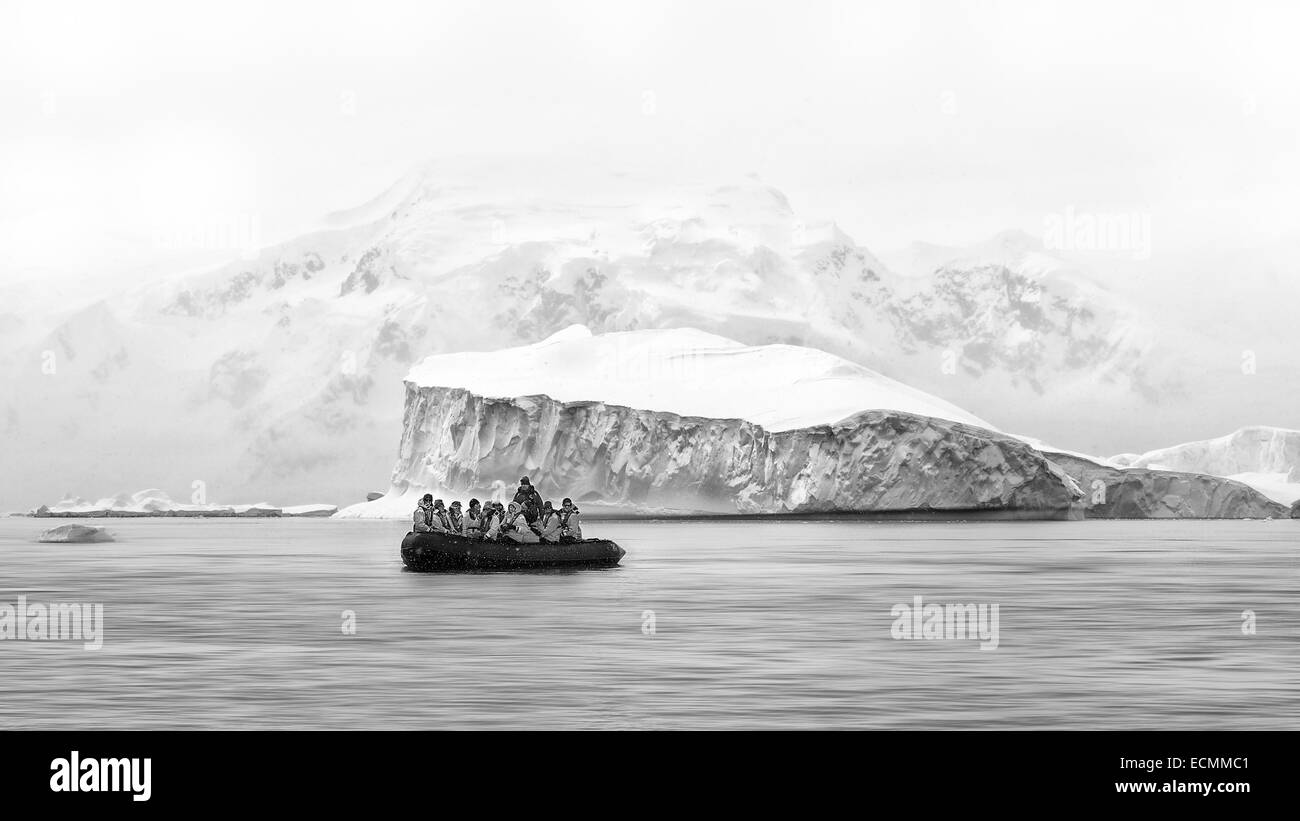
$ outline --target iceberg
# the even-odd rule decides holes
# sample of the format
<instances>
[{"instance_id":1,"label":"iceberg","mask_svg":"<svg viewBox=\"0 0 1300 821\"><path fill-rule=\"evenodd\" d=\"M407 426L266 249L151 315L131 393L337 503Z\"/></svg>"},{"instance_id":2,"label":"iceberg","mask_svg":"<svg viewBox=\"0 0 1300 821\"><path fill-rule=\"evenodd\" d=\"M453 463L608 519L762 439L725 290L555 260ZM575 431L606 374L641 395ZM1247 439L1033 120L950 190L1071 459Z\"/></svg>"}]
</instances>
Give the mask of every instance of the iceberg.
<instances>
[{"instance_id":1,"label":"iceberg","mask_svg":"<svg viewBox=\"0 0 1300 821\"><path fill-rule=\"evenodd\" d=\"M40 534L38 541L44 543L99 543L116 541L113 536L103 528L76 524L68 524L49 529Z\"/></svg>"},{"instance_id":2,"label":"iceberg","mask_svg":"<svg viewBox=\"0 0 1300 821\"><path fill-rule=\"evenodd\" d=\"M962 514L976 512L1047 518L1077 516L1078 487L1068 475L1031 446L996 430L955 406L828 353L791 345L749 346L692 329L594 334L572 327L542 343L489 353L460 353L428 357L406 379L403 433L390 491L380 500L343 509L339 517L409 517L415 498L424 491L451 497L501 498L526 473L545 496L651 514L667 511L722 514L828 513Z\"/></svg>"},{"instance_id":3,"label":"iceberg","mask_svg":"<svg viewBox=\"0 0 1300 821\"><path fill-rule=\"evenodd\" d=\"M1229 478L1196 473L1136 467L1121 467L1073 454L1048 451L1046 455L1068 472L1082 489L1086 518L1127 519L1180 518L1286 518L1291 514L1287 507L1246 484Z\"/></svg>"},{"instance_id":4,"label":"iceberg","mask_svg":"<svg viewBox=\"0 0 1300 821\"><path fill-rule=\"evenodd\" d=\"M1125 454L1111 458L1111 462L1131 467L1160 469L1200 473L1232 479L1252 487L1277 502L1288 505L1300 499L1300 430L1268 426L1248 426L1220 438L1191 442L1137 454Z\"/></svg>"},{"instance_id":5,"label":"iceberg","mask_svg":"<svg viewBox=\"0 0 1300 821\"><path fill-rule=\"evenodd\" d=\"M459 353L430 356L412 368L405 381L418 387L461 388L487 398L544 395L561 402L598 400L610 405L717 419L742 419L774 432L834 423L865 409L885 409L944 419L995 431L991 424L946 401L840 357L817 349L787 344L751 346L693 328L618 332L593 335L586 326L572 325L535 344L486 353Z\"/></svg>"},{"instance_id":6,"label":"iceberg","mask_svg":"<svg viewBox=\"0 0 1300 821\"><path fill-rule=\"evenodd\" d=\"M403 431L390 488L384 497L340 510L339 518L407 518L424 491L445 498L508 499L519 476L528 475L547 498L572 497L588 510L653 515L692 513L716 514L851 513L962 516L969 514L1048 518L1277 518L1290 510L1240 481L1199 472L1133 467L1130 455L1109 460L1057 449L1033 438L1006 434L954 405L823 351L791 345L750 346L695 329L629 331L597 335L574 325L540 343L491 352L432 355L411 369L405 382Z\"/></svg>"}]
</instances>

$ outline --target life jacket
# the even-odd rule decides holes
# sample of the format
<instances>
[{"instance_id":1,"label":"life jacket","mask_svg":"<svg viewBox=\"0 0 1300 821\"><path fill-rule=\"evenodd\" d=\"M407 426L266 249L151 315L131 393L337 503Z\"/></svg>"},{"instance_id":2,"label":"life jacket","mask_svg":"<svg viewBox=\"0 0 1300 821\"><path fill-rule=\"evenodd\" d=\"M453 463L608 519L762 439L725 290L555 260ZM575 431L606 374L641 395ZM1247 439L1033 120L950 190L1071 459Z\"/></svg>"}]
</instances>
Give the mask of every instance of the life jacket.
<instances>
[{"instance_id":1,"label":"life jacket","mask_svg":"<svg viewBox=\"0 0 1300 821\"><path fill-rule=\"evenodd\" d=\"M423 522L427 528L432 528L432 518L433 510L432 506L425 507L422 504L419 508L423 515Z\"/></svg>"},{"instance_id":2,"label":"life jacket","mask_svg":"<svg viewBox=\"0 0 1300 821\"><path fill-rule=\"evenodd\" d=\"M576 534L574 533L570 523L572 515L580 513L579 509L574 506L567 512L561 507L560 516L561 530L564 535L573 536L576 538L582 538L580 525Z\"/></svg>"},{"instance_id":3,"label":"life jacket","mask_svg":"<svg viewBox=\"0 0 1300 821\"><path fill-rule=\"evenodd\" d=\"M451 528L446 511L433 510L433 512L438 518L440 522L446 530L450 531ZM432 524L431 519L429 524Z\"/></svg>"},{"instance_id":4,"label":"life jacket","mask_svg":"<svg viewBox=\"0 0 1300 821\"><path fill-rule=\"evenodd\" d=\"M465 530L478 530L482 529L482 519L481 514L477 515L470 511L465 514Z\"/></svg>"},{"instance_id":5,"label":"life jacket","mask_svg":"<svg viewBox=\"0 0 1300 821\"><path fill-rule=\"evenodd\" d=\"M463 529L463 517L453 512L448 513L452 531L456 533L461 533Z\"/></svg>"}]
</instances>

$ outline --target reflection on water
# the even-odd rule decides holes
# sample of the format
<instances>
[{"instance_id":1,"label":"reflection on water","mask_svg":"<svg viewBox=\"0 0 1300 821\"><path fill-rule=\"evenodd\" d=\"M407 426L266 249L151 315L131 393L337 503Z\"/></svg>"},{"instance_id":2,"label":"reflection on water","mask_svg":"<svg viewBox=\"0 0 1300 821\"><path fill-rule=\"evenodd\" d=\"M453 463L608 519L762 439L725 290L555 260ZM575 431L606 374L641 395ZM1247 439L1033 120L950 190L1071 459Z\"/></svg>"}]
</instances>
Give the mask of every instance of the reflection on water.
<instances>
[{"instance_id":1,"label":"reflection on water","mask_svg":"<svg viewBox=\"0 0 1300 821\"><path fill-rule=\"evenodd\" d=\"M33 541L47 520L0 519L0 602L102 602L105 622L104 648L84 651L80 642L0 641L5 696L0 702L0 728L1106 728L1300 728L1300 607L1297 547L1300 522L990 522L969 524L832 521L592 522L591 527L629 551L621 567L605 570L430 575L403 571L398 552L404 523L314 520L109 520L118 544L41 546ZM973 640L893 640L891 608L921 595L925 602L999 604L999 647L986 652ZM1256 635L1241 632L1245 610L1255 612ZM356 635L344 634L345 610L355 614Z\"/></svg>"}]
</instances>

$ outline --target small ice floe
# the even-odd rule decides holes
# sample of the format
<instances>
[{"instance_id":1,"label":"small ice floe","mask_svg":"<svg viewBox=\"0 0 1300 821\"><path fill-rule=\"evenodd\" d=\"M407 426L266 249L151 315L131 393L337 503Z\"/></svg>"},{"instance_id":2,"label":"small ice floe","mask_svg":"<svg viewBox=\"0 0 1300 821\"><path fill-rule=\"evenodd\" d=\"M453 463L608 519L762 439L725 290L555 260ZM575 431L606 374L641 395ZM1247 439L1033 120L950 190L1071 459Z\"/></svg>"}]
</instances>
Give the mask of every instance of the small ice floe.
<instances>
[{"instance_id":1,"label":"small ice floe","mask_svg":"<svg viewBox=\"0 0 1300 821\"><path fill-rule=\"evenodd\" d=\"M105 529L101 527L71 524L56 527L45 531L39 536L38 541L44 543L88 543L111 542L115 541L114 537Z\"/></svg>"}]
</instances>

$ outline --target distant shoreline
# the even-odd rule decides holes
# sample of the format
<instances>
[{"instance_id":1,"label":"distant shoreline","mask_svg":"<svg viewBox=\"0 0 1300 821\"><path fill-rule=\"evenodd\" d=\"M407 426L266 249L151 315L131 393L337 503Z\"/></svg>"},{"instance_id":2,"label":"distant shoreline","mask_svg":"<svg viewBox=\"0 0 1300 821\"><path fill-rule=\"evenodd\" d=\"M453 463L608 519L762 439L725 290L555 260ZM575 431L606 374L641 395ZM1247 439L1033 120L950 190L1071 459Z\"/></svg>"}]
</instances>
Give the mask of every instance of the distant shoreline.
<instances>
[{"instance_id":1,"label":"distant shoreline","mask_svg":"<svg viewBox=\"0 0 1300 821\"><path fill-rule=\"evenodd\" d=\"M585 521L769 521L792 520L803 521L836 520L971 521L1056 521L1079 520L1080 516L1068 510L1056 511L1007 510L962 510L940 511L909 510L889 511L841 511L762 513L668 512L664 511L642 512L616 510L606 511L586 509L583 514ZM98 511L85 513L57 512L12 514L12 517L43 519L160 518L240 518L249 519L272 518L325 518L347 521L405 522L407 517L335 517L321 512L297 514L261 510L254 512L237 513L226 511L201 512L181 511L140 512Z\"/></svg>"},{"instance_id":2,"label":"distant shoreline","mask_svg":"<svg viewBox=\"0 0 1300 821\"><path fill-rule=\"evenodd\" d=\"M859 521L928 522L1085 521L1270 521L1275 519L1259 517L1092 517L1075 510L1044 511L1040 510L922 510L749 513L673 512L664 511L642 512L615 510L608 511L585 509L583 515L586 521L669 522L758 521ZM170 511L148 512L116 511L68 512L16 512L7 514L5 518L58 519L163 519L174 518L197 519L326 519L337 521L408 522L406 516L340 517L324 512L289 513L281 511L256 510L239 513L228 511Z\"/></svg>"},{"instance_id":3,"label":"distant shoreline","mask_svg":"<svg viewBox=\"0 0 1300 821\"><path fill-rule=\"evenodd\" d=\"M101 510L79 512L57 511L34 512L11 514L11 516L40 519L54 518L73 519L126 518L331 518L333 511L287 512L281 509L254 509L240 513L233 510L191 511L162 511L148 512Z\"/></svg>"}]
</instances>

